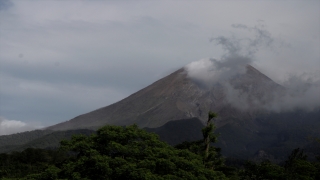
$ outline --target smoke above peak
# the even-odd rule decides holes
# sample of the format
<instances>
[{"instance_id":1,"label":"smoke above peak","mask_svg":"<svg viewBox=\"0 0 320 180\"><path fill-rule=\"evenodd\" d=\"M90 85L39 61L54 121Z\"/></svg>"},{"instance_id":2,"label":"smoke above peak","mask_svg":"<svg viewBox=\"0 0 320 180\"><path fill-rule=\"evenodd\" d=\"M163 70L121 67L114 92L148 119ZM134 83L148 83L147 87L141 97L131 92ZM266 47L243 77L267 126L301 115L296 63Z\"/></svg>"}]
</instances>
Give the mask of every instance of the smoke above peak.
<instances>
[{"instance_id":1,"label":"smoke above peak","mask_svg":"<svg viewBox=\"0 0 320 180\"><path fill-rule=\"evenodd\" d=\"M184 68L187 72L188 77L197 83L209 88L218 83L224 87L227 102L242 110L253 109L263 109L278 112L299 109L310 111L320 108L320 84L319 75L304 73L301 76L296 74L288 76L288 78L280 83L280 88L276 88L272 90L263 87L259 87L259 93L259 97L252 95L256 93L249 87L240 88L231 83L230 80L237 76L244 74L247 69L246 67L256 61L256 56L259 52L259 50L266 48L274 52L274 49L281 50L283 43L277 39L273 38L270 32L266 30L264 25L260 24L252 27L242 24L232 24L231 26L237 30L244 30L249 36L241 37L233 35L228 37L222 36L211 38L210 41L221 47L224 52L220 58L210 58L198 60L187 65ZM258 91L255 86L255 91Z\"/></svg>"},{"instance_id":2,"label":"smoke above peak","mask_svg":"<svg viewBox=\"0 0 320 180\"><path fill-rule=\"evenodd\" d=\"M185 66L185 70L187 70L189 78L190 78L200 84L207 87L212 87L214 84L219 83L226 81L232 77L239 74L245 73L245 65L250 63L250 59L246 58L239 57L237 60L233 59L229 59L228 61L220 61L216 59L211 58L203 59L191 63Z\"/></svg>"},{"instance_id":3,"label":"smoke above peak","mask_svg":"<svg viewBox=\"0 0 320 180\"><path fill-rule=\"evenodd\" d=\"M214 43L218 46L221 46L225 53L218 59L213 58L209 59L204 59L197 61L191 63L185 66L185 70L186 69L190 78L208 87L212 86L216 83L225 81L236 75L242 74L246 72L246 66L250 64L254 61L254 55L258 52L259 48L264 47L271 47L274 41L270 33L266 30L265 30L263 25L257 25L253 27L249 27L245 25L241 24L233 24L232 27L238 29L242 29L251 34L251 37L236 37L234 34L229 37L223 36L212 38L209 41Z\"/></svg>"},{"instance_id":4,"label":"smoke above peak","mask_svg":"<svg viewBox=\"0 0 320 180\"><path fill-rule=\"evenodd\" d=\"M214 38L210 38L210 42L214 42L217 45L221 46L225 52L226 53L222 56L222 60L227 60L229 57L236 56L250 57L251 58L258 52L260 48L265 47L272 47L274 43L274 39L271 34L271 33L266 30L264 25L260 24L253 27L249 27L245 25L241 24L232 24L231 26L236 29L240 29L244 30L250 34L248 37L238 37L234 35L229 36L231 37L219 36Z\"/></svg>"}]
</instances>

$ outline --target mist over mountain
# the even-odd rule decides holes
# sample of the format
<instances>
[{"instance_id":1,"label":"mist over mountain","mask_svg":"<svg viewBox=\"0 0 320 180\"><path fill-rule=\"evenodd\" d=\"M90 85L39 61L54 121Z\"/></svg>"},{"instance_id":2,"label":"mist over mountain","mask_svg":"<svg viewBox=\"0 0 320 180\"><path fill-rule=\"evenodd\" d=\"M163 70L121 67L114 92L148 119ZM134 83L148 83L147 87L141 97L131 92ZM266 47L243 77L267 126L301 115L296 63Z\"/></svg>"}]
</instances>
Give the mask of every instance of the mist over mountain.
<instances>
[{"instance_id":1,"label":"mist over mountain","mask_svg":"<svg viewBox=\"0 0 320 180\"><path fill-rule=\"evenodd\" d=\"M275 112L290 111L301 109L308 111L312 111L320 107L320 97L318 92L320 92L320 81L312 78L304 76L291 76L287 81L273 89L268 89L268 84L276 84L271 79L261 73L251 66L243 64L246 60L237 59L232 66L221 66L221 64L228 63L212 59L207 58L189 64L185 66L189 78L198 84L209 89L219 84L224 90L226 100L239 109L243 110L256 109L262 109ZM253 75L254 71L262 76L265 76L264 83L262 83L258 86L252 87L254 86L248 78L254 79L259 77ZM246 72L246 67L252 70L251 77L247 74L245 79L241 79L247 71ZM252 96L256 91L260 91L260 95ZM233 59L228 59L228 61L233 61ZM240 87L241 86L246 86L246 88ZM252 88L258 88L258 90ZM257 80L260 81L263 79Z\"/></svg>"},{"instance_id":2,"label":"mist over mountain","mask_svg":"<svg viewBox=\"0 0 320 180\"><path fill-rule=\"evenodd\" d=\"M222 80L215 81L210 78L201 79L201 73L213 74L221 72L214 72L214 65L216 61L209 59L204 59L199 61L194 62L159 80L147 87L112 105L81 115L70 120L47 128L53 130L61 130L85 128L96 128L106 124L121 125L127 125L135 123L142 127L147 127L152 128L159 127L170 121L195 117L205 122L208 110L214 111L218 113L219 117L216 122L218 127L222 126L229 123L230 118L235 118L248 124L255 118L264 114L275 113L281 113L281 108L286 102L284 99L295 101L296 96L291 96L286 87L279 85L250 65L247 65L241 68L237 66L240 71L235 72L233 76L229 76ZM296 109L313 111L318 109L317 102L315 106L306 108L293 105L292 103L290 107L285 107L283 112L290 111ZM296 101L299 106L303 105ZM304 99L300 95L299 99ZM318 100L315 96L314 101Z\"/></svg>"},{"instance_id":3,"label":"mist over mountain","mask_svg":"<svg viewBox=\"0 0 320 180\"><path fill-rule=\"evenodd\" d=\"M253 35L246 38L239 38L234 36L228 37L222 36L211 38L211 41L221 47L226 52L218 59L208 58L193 62L122 100L109 106L81 115L69 121L52 126L47 129L60 130L83 128L96 128L105 124L126 125L135 123L142 127L146 127L153 128L161 126L170 121L195 117L198 118L204 122L206 118L206 113L211 110L220 114L218 127L228 122L229 117L236 117L242 121L247 121L263 114L300 110L313 111L319 109L320 105L320 98L317 93L319 89L319 81L311 78L304 80L295 76L290 76L290 80L282 85L276 83L251 65L256 61L256 54L260 49L265 48L274 49L282 46L261 24L251 27L241 24L234 24L233 27L249 32Z\"/></svg>"},{"instance_id":4,"label":"mist over mountain","mask_svg":"<svg viewBox=\"0 0 320 180\"><path fill-rule=\"evenodd\" d=\"M269 49L270 53L275 52L279 49L286 48L287 45L280 39L275 38L267 30L263 24L258 24L252 27L242 24L233 24L232 27L252 34L246 37L228 36L221 36L209 39L210 41L221 47L225 53L219 59L213 58L208 58L193 62L185 66L189 78L201 85L210 88L219 83L224 87L227 100L239 109L246 110L254 108L277 112L288 111L299 109L310 111L314 110L320 107L320 96L318 92L320 92L320 74L312 72L304 72L301 74L290 74L281 84L282 88L272 89L272 91L265 86L257 86L254 88L260 88L260 92L265 91L263 96L252 96L253 91L251 84L246 84L245 79L238 80L234 80L246 73L246 67L258 60L256 56L261 49ZM238 88L243 85L249 86L247 88ZM267 84L273 80L264 82Z\"/></svg>"}]
</instances>

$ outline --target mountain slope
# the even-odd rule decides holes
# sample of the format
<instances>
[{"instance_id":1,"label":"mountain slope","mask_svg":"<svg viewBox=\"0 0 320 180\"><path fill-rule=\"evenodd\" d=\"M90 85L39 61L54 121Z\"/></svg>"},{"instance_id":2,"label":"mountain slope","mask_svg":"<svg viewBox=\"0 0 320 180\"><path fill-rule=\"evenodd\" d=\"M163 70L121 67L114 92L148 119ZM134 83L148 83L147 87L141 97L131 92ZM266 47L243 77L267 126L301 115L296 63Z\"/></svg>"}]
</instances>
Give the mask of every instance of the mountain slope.
<instances>
[{"instance_id":1,"label":"mountain slope","mask_svg":"<svg viewBox=\"0 0 320 180\"><path fill-rule=\"evenodd\" d=\"M146 131L155 133L159 135L160 139L161 140L166 142L171 145L176 145L185 141L192 142L190 141L195 141L203 139L202 130L203 127L204 129L204 126L201 121L197 118L192 118L188 119L185 119L172 121L168 122L162 126L157 128L144 128Z\"/></svg>"},{"instance_id":2,"label":"mountain slope","mask_svg":"<svg viewBox=\"0 0 320 180\"><path fill-rule=\"evenodd\" d=\"M81 129L76 129L78 130L56 131L40 130L36 130L32 131L9 135L4 136L0 136L0 153L5 153L15 151L21 151L28 148L41 148L45 149L50 148L55 148L59 147L60 143L61 140L66 139L70 139L74 135L80 134L87 135L94 133L94 131L93 130Z\"/></svg>"},{"instance_id":3,"label":"mountain slope","mask_svg":"<svg viewBox=\"0 0 320 180\"><path fill-rule=\"evenodd\" d=\"M224 86L217 84L209 88L202 86L196 82L192 81L188 76L186 71L182 68L171 74L159 80L145 88L116 103L85 114L81 115L70 120L47 128L53 130L61 130L85 128L95 128L106 124L119 125L127 125L135 123L142 127L146 127L153 128L161 126L170 121L180 119L185 119L193 117L197 117L204 122L208 111L211 110L218 112L223 121L217 121L218 126L226 123L225 119L236 116L242 119L248 119L253 114L244 113L233 107L227 100ZM281 89L281 87L270 79L251 66L248 66L246 73L233 78L229 83L235 88L244 91L250 91L251 96L255 98L265 97L265 93L276 89Z\"/></svg>"},{"instance_id":4,"label":"mountain slope","mask_svg":"<svg viewBox=\"0 0 320 180\"><path fill-rule=\"evenodd\" d=\"M9 148L10 147L14 147L23 145L31 141L35 140L53 132L54 131L48 130L33 130L35 131L30 131L14 134L10 135L6 135L0 136L0 148L5 147Z\"/></svg>"}]
</instances>

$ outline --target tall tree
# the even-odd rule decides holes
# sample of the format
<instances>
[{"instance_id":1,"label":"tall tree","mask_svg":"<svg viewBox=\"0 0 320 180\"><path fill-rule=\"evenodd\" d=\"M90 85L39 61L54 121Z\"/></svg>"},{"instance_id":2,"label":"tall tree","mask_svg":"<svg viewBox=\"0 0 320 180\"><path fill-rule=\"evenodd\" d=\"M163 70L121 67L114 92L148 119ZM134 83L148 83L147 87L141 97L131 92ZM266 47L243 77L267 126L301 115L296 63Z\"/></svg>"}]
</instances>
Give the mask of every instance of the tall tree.
<instances>
[{"instance_id":1,"label":"tall tree","mask_svg":"<svg viewBox=\"0 0 320 180\"><path fill-rule=\"evenodd\" d=\"M216 113L209 111L206 126L202 130L204 141L204 150L203 161L204 165L208 168L213 169L223 164L223 159L221 158L220 149L215 147L211 146L211 143L213 143L217 141L217 136L214 132L215 128L215 126L212 122L212 120L218 116L217 113Z\"/></svg>"},{"instance_id":2,"label":"tall tree","mask_svg":"<svg viewBox=\"0 0 320 180\"><path fill-rule=\"evenodd\" d=\"M212 119L218 116L217 115L217 114L210 111L208 114L208 118L207 122L206 127L202 129L203 137L204 137L205 149L204 161L207 161L209 156L209 150L211 142L216 142L216 138L217 139L213 132L215 128L214 124L212 123L211 122Z\"/></svg>"},{"instance_id":3,"label":"tall tree","mask_svg":"<svg viewBox=\"0 0 320 180\"><path fill-rule=\"evenodd\" d=\"M214 132L215 128L215 126L212 121L218 116L217 113L216 113L209 111L206 126L202 129L203 139L201 140L190 142L184 142L175 146L175 148L180 149L186 149L202 156L202 161L206 168L211 169L216 169L221 167L224 166L224 160L220 152L220 148L215 147L211 144L217 141L217 136Z\"/></svg>"}]
</instances>

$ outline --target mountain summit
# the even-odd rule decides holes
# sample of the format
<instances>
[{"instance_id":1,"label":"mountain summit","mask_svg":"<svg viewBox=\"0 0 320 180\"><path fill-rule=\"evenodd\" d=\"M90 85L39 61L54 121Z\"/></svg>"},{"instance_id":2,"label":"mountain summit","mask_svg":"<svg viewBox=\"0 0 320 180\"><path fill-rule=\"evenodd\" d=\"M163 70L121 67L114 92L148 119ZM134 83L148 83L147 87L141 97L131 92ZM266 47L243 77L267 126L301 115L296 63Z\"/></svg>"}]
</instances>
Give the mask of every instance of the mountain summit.
<instances>
[{"instance_id":1,"label":"mountain summit","mask_svg":"<svg viewBox=\"0 0 320 180\"><path fill-rule=\"evenodd\" d=\"M268 92L278 91L283 88L274 82L269 78L250 65L247 65L244 72L236 74L222 82L216 82L208 86L202 83L198 80L193 79L188 73L187 68L182 68L144 88L124 99L116 103L79 116L68 121L46 128L52 130L61 130L87 128L96 128L107 124L118 125L123 125L136 124L140 127L145 127L152 128L159 127L170 121L189 118L196 117L204 122L206 120L208 111L214 111L218 113L220 118L216 122L219 127L228 122L228 119L236 116L241 119L251 119L254 112L248 106L254 106L256 102L262 103L270 98ZM243 108L248 108L245 112Z\"/></svg>"}]
</instances>

